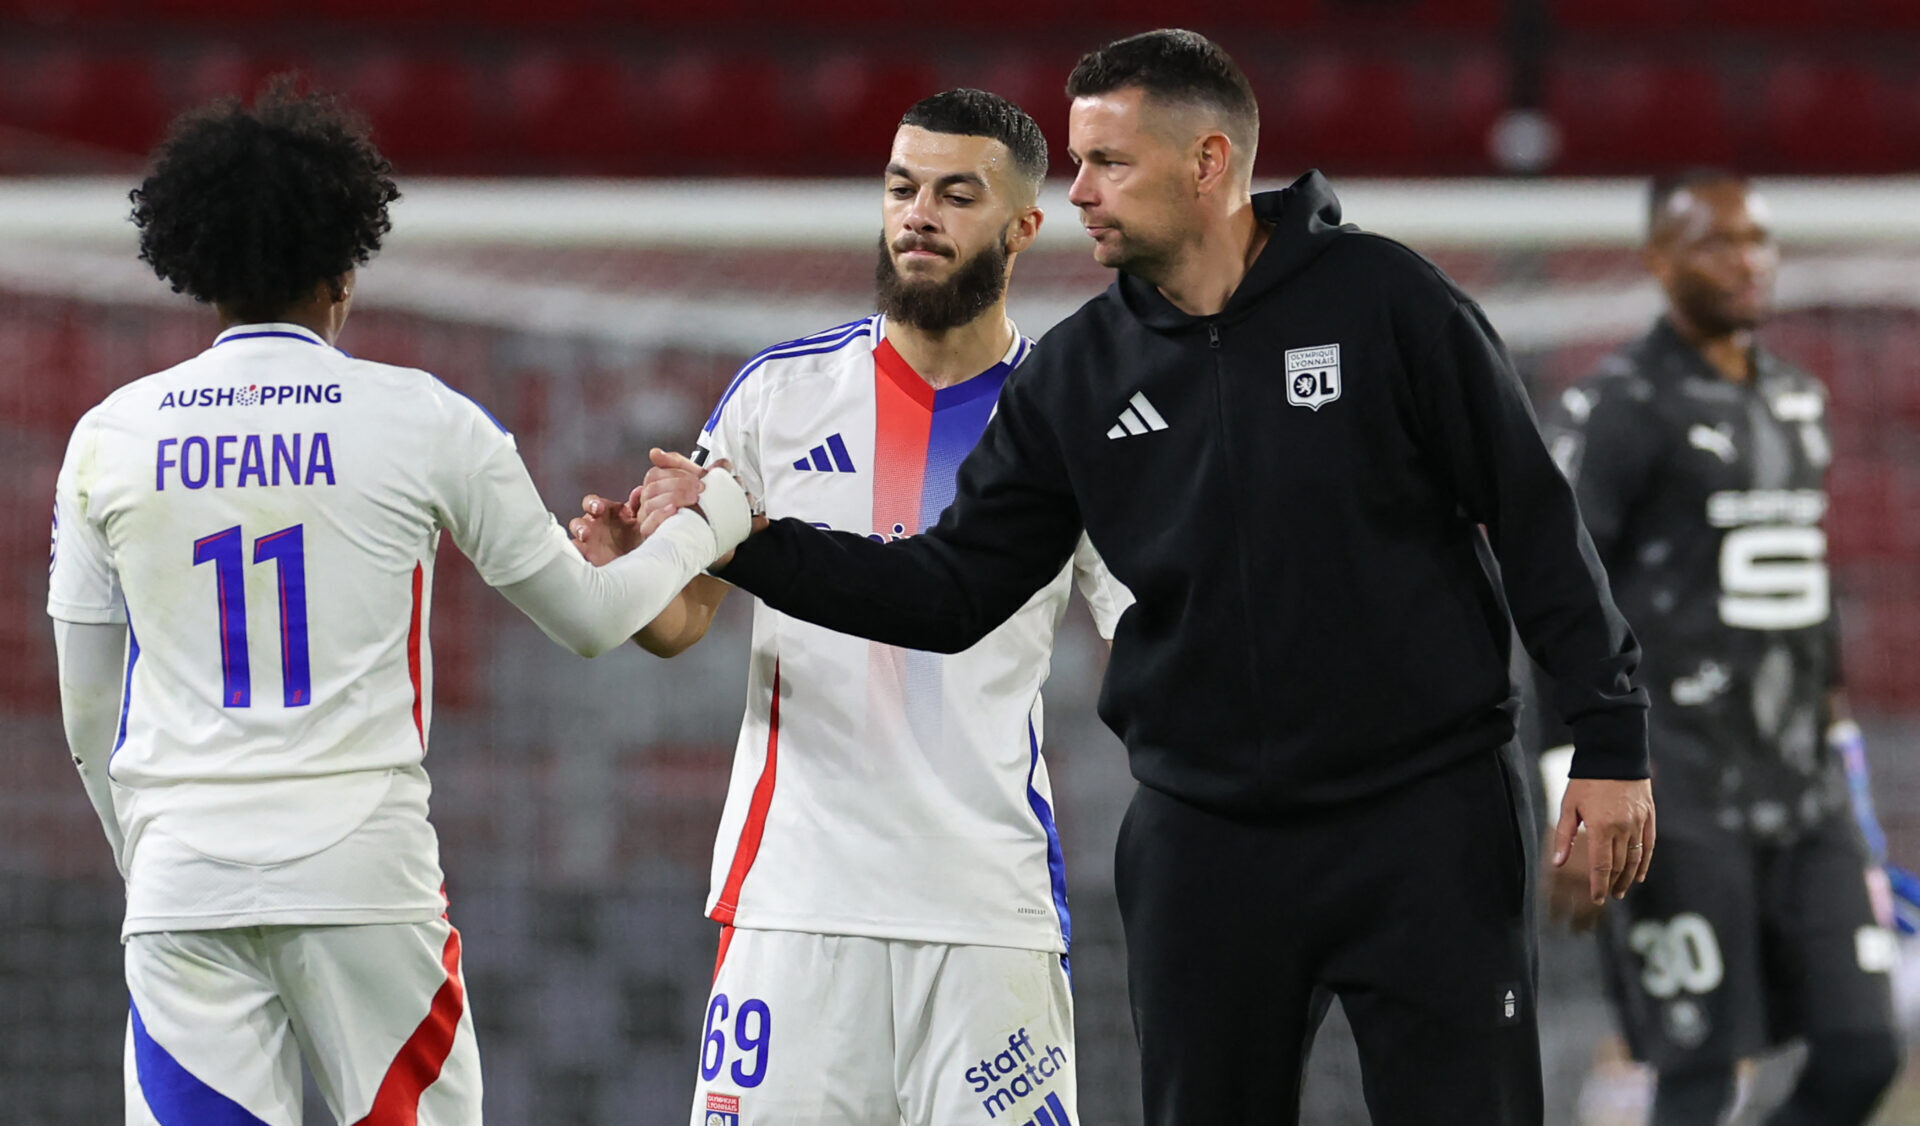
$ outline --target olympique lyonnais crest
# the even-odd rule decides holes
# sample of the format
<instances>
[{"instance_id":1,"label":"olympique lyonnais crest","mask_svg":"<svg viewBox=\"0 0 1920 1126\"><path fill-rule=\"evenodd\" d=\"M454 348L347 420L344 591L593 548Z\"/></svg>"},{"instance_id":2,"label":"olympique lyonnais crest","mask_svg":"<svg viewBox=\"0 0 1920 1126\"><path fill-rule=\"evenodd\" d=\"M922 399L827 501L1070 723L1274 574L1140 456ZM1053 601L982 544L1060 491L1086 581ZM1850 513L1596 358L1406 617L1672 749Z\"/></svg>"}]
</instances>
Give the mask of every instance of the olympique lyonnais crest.
<instances>
[{"instance_id":1,"label":"olympique lyonnais crest","mask_svg":"<svg viewBox=\"0 0 1920 1126\"><path fill-rule=\"evenodd\" d=\"M1338 399L1341 394L1340 345L1330 345L1288 350L1285 355L1288 401L1290 405L1307 407L1316 411L1327 403Z\"/></svg>"},{"instance_id":2,"label":"olympique lyonnais crest","mask_svg":"<svg viewBox=\"0 0 1920 1126\"><path fill-rule=\"evenodd\" d=\"M739 1126L740 1099L737 1095L714 1093L707 1093L704 1122L706 1126Z\"/></svg>"}]
</instances>

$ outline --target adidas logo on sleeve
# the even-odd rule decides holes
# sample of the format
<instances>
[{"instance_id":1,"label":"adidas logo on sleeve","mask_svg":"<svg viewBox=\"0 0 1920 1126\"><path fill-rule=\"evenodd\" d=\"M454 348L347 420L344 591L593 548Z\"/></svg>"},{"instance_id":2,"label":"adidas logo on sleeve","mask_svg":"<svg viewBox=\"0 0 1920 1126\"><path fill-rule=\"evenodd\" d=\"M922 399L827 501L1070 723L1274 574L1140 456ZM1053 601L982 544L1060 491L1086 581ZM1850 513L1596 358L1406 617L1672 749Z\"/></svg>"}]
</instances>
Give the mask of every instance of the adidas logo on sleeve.
<instances>
[{"instance_id":1,"label":"adidas logo on sleeve","mask_svg":"<svg viewBox=\"0 0 1920 1126\"><path fill-rule=\"evenodd\" d=\"M1129 406L1121 412L1118 423L1105 433L1108 439L1113 440L1169 429L1168 424L1143 393L1137 392L1129 399Z\"/></svg>"}]
</instances>

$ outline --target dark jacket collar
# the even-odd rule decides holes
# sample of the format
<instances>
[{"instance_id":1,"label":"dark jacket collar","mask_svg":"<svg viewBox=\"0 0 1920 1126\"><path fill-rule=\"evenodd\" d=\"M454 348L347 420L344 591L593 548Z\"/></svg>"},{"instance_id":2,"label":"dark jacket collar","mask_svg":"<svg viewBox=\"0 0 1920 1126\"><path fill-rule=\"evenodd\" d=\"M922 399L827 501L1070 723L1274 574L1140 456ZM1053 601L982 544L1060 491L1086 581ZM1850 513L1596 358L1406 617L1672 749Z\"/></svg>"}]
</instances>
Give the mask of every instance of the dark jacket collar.
<instances>
[{"instance_id":1,"label":"dark jacket collar","mask_svg":"<svg viewBox=\"0 0 1920 1126\"><path fill-rule=\"evenodd\" d=\"M1326 179L1317 170L1307 172L1285 190L1257 193L1252 197L1255 217L1273 227L1268 242L1221 312L1213 318L1194 317L1178 309L1150 283L1122 271L1114 286L1128 310L1146 326L1161 331L1178 331L1209 322L1229 323L1242 317L1262 299L1321 254L1337 235L1357 229L1341 224L1341 206Z\"/></svg>"},{"instance_id":2,"label":"dark jacket collar","mask_svg":"<svg viewBox=\"0 0 1920 1126\"><path fill-rule=\"evenodd\" d=\"M1731 387L1750 386L1757 387L1781 374L1783 365L1756 340L1749 355L1754 377L1750 384L1742 385L1729 380L1708 362L1703 353L1674 326L1670 318L1663 313L1645 339L1646 355L1655 362L1649 366L1662 375L1675 379L1694 378L1727 385Z\"/></svg>"}]
</instances>

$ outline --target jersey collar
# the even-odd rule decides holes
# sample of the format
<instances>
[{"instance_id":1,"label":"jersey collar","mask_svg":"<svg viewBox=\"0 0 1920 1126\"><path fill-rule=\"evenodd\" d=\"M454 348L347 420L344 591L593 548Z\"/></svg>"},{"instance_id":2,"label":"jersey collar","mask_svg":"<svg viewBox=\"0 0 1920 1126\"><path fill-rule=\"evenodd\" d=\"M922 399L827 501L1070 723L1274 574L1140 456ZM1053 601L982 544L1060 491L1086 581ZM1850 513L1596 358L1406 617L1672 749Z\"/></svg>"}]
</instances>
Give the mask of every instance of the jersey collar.
<instances>
[{"instance_id":1,"label":"jersey collar","mask_svg":"<svg viewBox=\"0 0 1920 1126\"><path fill-rule=\"evenodd\" d=\"M215 339L212 346L216 347L237 340L269 338L288 338L327 348L326 342L316 333L301 325L278 322L261 323L236 325L221 332Z\"/></svg>"},{"instance_id":2,"label":"jersey collar","mask_svg":"<svg viewBox=\"0 0 1920 1126\"><path fill-rule=\"evenodd\" d=\"M1661 315L1647 338L1650 349L1665 362L1668 372L1683 378L1693 378L1737 389L1757 387L1775 372L1772 357L1756 340L1749 353L1754 377L1745 384L1729 380L1709 362L1699 348L1684 336L1666 315Z\"/></svg>"},{"instance_id":3,"label":"jersey collar","mask_svg":"<svg viewBox=\"0 0 1920 1126\"><path fill-rule=\"evenodd\" d=\"M1033 343L1021 333L1017 325L1010 317L1006 317L1005 322L1011 333L1012 338L1008 348L998 363L1011 367L1016 366ZM886 338L887 317L883 312L873 317L874 330L871 341L871 347L877 349Z\"/></svg>"},{"instance_id":4,"label":"jersey collar","mask_svg":"<svg viewBox=\"0 0 1920 1126\"><path fill-rule=\"evenodd\" d=\"M1021 362L1032 345L1009 317L1005 322L1012 331L1012 339L1002 358L991 367L967 380L936 391L919 376L886 338L885 330L886 317L882 314L875 318L876 330L872 337L876 367L912 400L931 410L939 410L987 395L997 395L1008 374Z\"/></svg>"}]
</instances>

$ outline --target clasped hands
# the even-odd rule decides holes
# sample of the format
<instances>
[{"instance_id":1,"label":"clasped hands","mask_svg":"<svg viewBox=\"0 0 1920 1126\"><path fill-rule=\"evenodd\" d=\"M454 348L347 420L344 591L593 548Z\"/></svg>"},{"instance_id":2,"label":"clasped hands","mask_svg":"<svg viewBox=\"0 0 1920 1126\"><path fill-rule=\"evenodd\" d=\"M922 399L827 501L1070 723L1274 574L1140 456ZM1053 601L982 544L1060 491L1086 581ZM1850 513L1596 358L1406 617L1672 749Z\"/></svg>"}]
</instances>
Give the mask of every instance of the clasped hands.
<instances>
[{"instance_id":1,"label":"clasped hands","mask_svg":"<svg viewBox=\"0 0 1920 1126\"><path fill-rule=\"evenodd\" d=\"M698 510L707 470L683 455L654 448L648 452L652 464L641 485L633 489L624 503L591 493L582 499L582 514L569 522L568 529L575 546L588 561L599 567L635 549L667 519L684 508ZM712 470L730 471L730 464L724 458L714 463ZM731 550L715 561L714 567L724 567L732 558ZM767 524L764 516L754 516L753 528L756 532Z\"/></svg>"}]
</instances>

